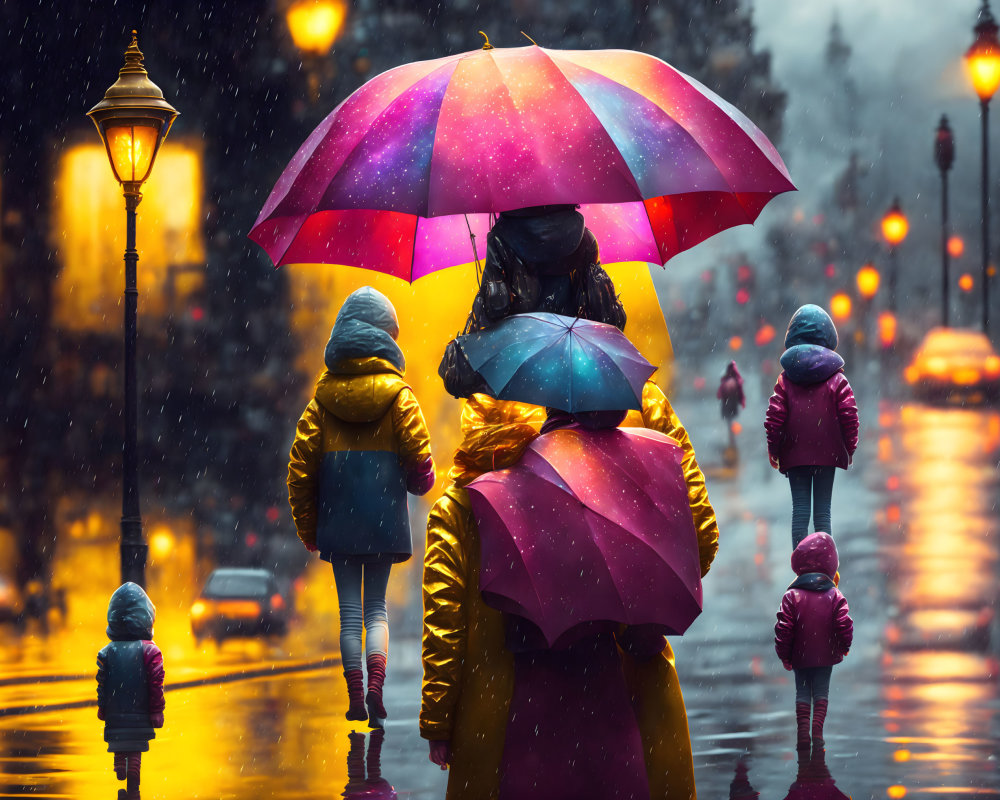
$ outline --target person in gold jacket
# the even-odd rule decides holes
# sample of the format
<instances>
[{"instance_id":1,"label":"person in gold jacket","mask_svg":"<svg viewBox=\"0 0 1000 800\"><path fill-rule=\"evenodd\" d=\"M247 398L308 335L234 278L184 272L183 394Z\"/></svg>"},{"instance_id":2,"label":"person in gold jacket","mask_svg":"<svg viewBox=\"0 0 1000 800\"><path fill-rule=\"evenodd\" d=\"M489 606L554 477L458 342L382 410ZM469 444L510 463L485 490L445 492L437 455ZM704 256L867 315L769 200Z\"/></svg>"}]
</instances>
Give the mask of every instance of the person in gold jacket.
<instances>
[{"instance_id":1,"label":"person in gold jacket","mask_svg":"<svg viewBox=\"0 0 1000 800\"><path fill-rule=\"evenodd\" d=\"M515 464L546 418L543 409L475 394L466 402L462 416L463 440L449 476L451 483L429 513L424 568L423 685L419 733L429 741L431 761L450 770L446 800L492 800L497 797L508 710L514 683L513 655L505 648L503 615L483 602L479 589L480 545L477 527L465 486L483 473ZM642 738L651 798L679 800L696 797L691 749L686 712L669 643L660 655L643 662L622 651L622 665ZM642 412L631 412L622 425L651 428L674 438L684 451L683 467L698 538L702 576L708 571L718 549L718 527L689 438L662 391L651 381L644 386Z\"/></svg>"},{"instance_id":2,"label":"person in gold jacket","mask_svg":"<svg viewBox=\"0 0 1000 800\"><path fill-rule=\"evenodd\" d=\"M412 552L406 493L425 494L433 486L434 472L428 431L419 404L403 377L406 362L395 340L399 333L395 310L385 296L368 286L351 293L340 309L325 354L326 369L319 378L315 393L298 422L288 468L289 499L298 535L307 549L317 551L333 568L340 608L340 648L350 703L347 720L370 720L371 727L379 727L386 716L382 695L387 660L388 634L385 595L392 564L410 559ZM368 694L364 693L362 666L362 622L367 633L365 651L368 670Z\"/></svg>"}]
</instances>

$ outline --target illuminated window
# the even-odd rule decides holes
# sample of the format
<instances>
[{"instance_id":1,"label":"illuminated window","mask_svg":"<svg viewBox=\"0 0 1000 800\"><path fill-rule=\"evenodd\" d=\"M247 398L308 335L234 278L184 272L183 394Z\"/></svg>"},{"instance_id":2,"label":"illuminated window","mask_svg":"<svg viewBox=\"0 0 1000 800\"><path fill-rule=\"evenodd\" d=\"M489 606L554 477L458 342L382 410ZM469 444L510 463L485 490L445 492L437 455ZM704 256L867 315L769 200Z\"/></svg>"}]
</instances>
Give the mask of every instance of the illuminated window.
<instances>
[{"instance_id":1,"label":"illuminated window","mask_svg":"<svg viewBox=\"0 0 1000 800\"><path fill-rule=\"evenodd\" d=\"M60 161L56 180L52 235L61 265L55 288L54 324L61 329L109 333L119 331L122 324L121 302L124 286L125 208L122 190L109 171L105 149L100 145L83 145L70 148ZM202 227L202 154L199 147L182 141L165 142L158 155L154 171L142 189L143 198L137 212L138 286L138 321L140 328L161 324L168 311L167 298L174 298L176 313L188 296L203 286L205 257Z\"/></svg>"}]
</instances>

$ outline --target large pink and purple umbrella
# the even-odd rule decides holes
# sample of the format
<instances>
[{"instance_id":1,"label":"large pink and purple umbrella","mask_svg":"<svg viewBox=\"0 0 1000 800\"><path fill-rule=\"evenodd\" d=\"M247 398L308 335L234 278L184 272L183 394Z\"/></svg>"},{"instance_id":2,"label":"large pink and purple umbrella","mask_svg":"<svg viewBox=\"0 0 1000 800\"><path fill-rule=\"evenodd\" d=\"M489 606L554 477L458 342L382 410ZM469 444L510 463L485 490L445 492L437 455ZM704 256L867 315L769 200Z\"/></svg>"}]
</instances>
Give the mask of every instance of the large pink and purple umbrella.
<instances>
[{"instance_id":1,"label":"large pink and purple umbrella","mask_svg":"<svg viewBox=\"0 0 1000 800\"><path fill-rule=\"evenodd\" d=\"M627 428L597 431L568 428L546 433L534 440L514 467L484 474L467 486L481 541L480 589L486 602L497 609L520 616L537 626L550 647L571 641L579 630L595 622L656 625L673 634L682 634L701 612L702 596L697 538L681 465L682 451L672 439L652 430Z\"/></svg>"},{"instance_id":2,"label":"large pink and purple umbrella","mask_svg":"<svg viewBox=\"0 0 1000 800\"><path fill-rule=\"evenodd\" d=\"M474 260L469 234L486 235L492 214L523 207L550 204L581 204L586 223L598 239L603 262L640 261L660 263L729 227L754 221L772 197L795 188L774 146L743 114L702 85L653 56L625 50L573 51L530 47L485 49L401 66L373 78L339 105L312 133L282 173L249 235L276 263L329 263L367 268L412 281L435 271Z\"/></svg>"}]
</instances>

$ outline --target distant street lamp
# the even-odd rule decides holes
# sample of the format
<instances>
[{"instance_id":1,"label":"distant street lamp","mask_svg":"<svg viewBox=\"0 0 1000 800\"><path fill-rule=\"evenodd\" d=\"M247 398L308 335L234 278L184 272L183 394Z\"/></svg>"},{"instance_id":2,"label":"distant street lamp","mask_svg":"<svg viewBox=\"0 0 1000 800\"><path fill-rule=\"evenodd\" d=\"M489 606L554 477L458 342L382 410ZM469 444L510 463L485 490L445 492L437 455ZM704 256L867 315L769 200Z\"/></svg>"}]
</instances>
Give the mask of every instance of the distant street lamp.
<instances>
[{"instance_id":1,"label":"distant street lamp","mask_svg":"<svg viewBox=\"0 0 1000 800\"><path fill-rule=\"evenodd\" d=\"M838 322L846 322L850 317L852 309L852 302L850 296L845 293L841 292L836 294L831 298L830 305L830 310L832 318Z\"/></svg>"},{"instance_id":2,"label":"distant street lamp","mask_svg":"<svg viewBox=\"0 0 1000 800\"><path fill-rule=\"evenodd\" d=\"M946 115L942 115L936 134L934 152L935 160L941 175L942 186L941 209L942 218L941 227L942 275L942 325L947 328L949 324L949 261L948 206L948 187L947 174L952 166L954 159L954 144L953 135Z\"/></svg>"},{"instance_id":3,"label":"distant street lamp","mask_svg":"<svg viewBox=\"0 0 1000 800\"><path fill-rule=\"evenodd\" d=\"M898 246L904 241L908 233L909 227L908 220L901 210L900 203L897 196L890 208L882 218L881 225L883 235L889 245L890 265L890 271L888 285L889 298L888 302L890 311L895 312L897 307L897 293L898 267L896 251Z\"/></svg>"},{"instance_id":4,"label":"distant street lamp","mask_svg":"<svg viewBox=\"0 0 1000 800\"><path fill-rule=\"evenodd\" d=\"M861 333L865 340L866 347L871 328L871 314L872 302L880 286L880 273L872 264L865 264L858 272L856 276L856 282L859 294L862 300L860 318Z\"/></svg>"},{"instance_id":5,"label":"distant street lamp","mask_svg":"<svg viewBox=\"0 0 1000 800\"><path fill-rule=\"evenodd\" d=\"M333 78L332 64L323 65L323 59L327 56L343 25L347 12L346 0L297 0L289 5L286 12L286 20L294 45L302 52L306 65L307 77L311 102L315 103L319 98L321 71L325 79Z\"/></svg>"},{"instance_id":6,"label":"distant street lamp","mask_svg":"<svg viewBox=\"0 0 1000 800\"><path fill-rule=\"evenodd\" d=\"M142 63L143 55L138 48L136 30L125 54L125 66L120 70L119 78L106 92L103 100L88 112L104 142L114 176L123 187L126 209L126 231L124 307L125 433L123 448L123 488L121 530L121 580L145 585L146 546L143 537L139 503L137 445L137 421L138 411L136 369L137 291L136 209L142 197L141 186L150 175L158 150L178 113L163 97L162 91L150 80Z\"/></svg>"},{"instance_id":7,"label":"distant street lamp","mask_svg":"<svg viewBox=\"0 0 1000 800\"><path fill-rule=\"evenodd\" d=\"M988 113L990 100L1000 84L1000 42L997 37L998 26L990 10L988 0L983 0L979 13L979 19L974 28L975 39L965 56L972 84L980 100L982 139L981 206L982 244L983 329L988 335L989 321L989 274L990 252L989 229L988 148Z\"/></svg>"},{"instance_id":8,"label":"distant street lamp","mask_svg":"<svg viewBox=\"0 0 1000 800\"><path fill-rule=\"evenodd\" d=\"M857 273L856 280L859 293L864 300L869 301L874 297L878 290L880 285L880 273L870 264L866 264Z\"/></svg>"}]
</instances>

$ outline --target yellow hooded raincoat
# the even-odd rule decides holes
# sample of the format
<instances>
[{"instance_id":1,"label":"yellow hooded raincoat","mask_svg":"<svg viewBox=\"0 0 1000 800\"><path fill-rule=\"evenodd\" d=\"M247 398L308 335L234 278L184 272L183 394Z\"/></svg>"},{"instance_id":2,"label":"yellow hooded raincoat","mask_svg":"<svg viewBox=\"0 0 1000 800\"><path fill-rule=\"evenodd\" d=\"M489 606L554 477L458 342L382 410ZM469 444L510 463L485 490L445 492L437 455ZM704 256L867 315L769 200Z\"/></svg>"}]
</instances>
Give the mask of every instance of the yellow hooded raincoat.
<instances>
[{"instance_id":1,"label":"yellow hooded raincoat","mask_svg":"<svg viewBox=\"0 0 1000 800\"><path fill-rule=\"evenodd\" d=\"M485 471L504 468L516 462L545 421L541 408L475 395L467 401L462 414L463 441L450 474L451 484L430 511L424 565L423 689L419 731L425 739L450 741L453 752L446 800L492 800L498 795L500 766L514 676L513 657L504 647L504 626L501 613L484 605L479 589L480 551L478 532L465 486ZM631 693L646 754L650 796L656 800L696 798L687 716L669 642L660 655L643 663L622 652L623 670ZM698 537L702 574L707 572L718 549L718 527L689 438L662 391L651 381L644 388L642 413L631 412L622 425L651 428L674 438L684 450L683 468Z\"/></svg>"}]
</instances>

